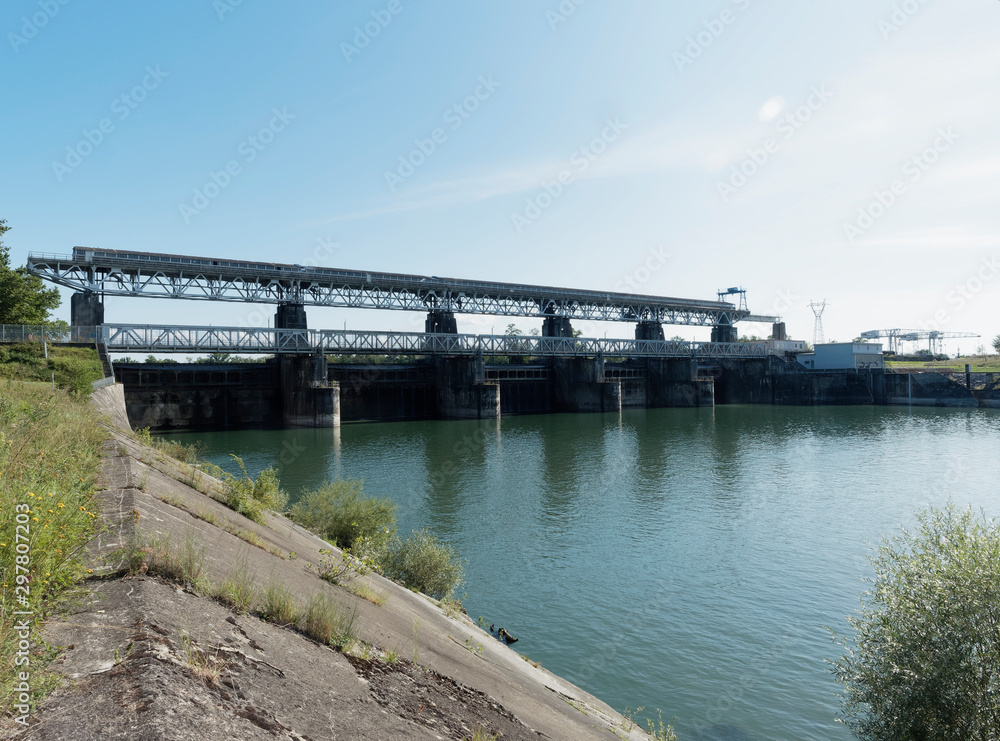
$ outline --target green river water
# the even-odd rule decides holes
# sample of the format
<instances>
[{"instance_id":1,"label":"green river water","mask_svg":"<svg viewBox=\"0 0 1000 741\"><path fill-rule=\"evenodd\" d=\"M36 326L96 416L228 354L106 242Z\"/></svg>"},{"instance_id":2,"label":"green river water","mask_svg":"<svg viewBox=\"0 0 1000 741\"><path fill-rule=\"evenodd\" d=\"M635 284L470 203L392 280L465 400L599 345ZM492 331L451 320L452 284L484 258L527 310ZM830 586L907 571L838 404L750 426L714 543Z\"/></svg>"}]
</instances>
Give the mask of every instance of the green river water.
<instances>
[{"instance_id":1,"label":"green river water","mask_svg":"<svg viewBox=\"0 0 1000 741\"><path fill-rule=\"evenodd\" d=\"M515 648L618 708L660 708L683 740L831 740L852 738L835 719L840 701L826 661L837 655L825 626L846 630L846 616L857 608L871 542L913 523L916 509L953 501L999 515L1000 419L996 410L847 407L722 406L711 409L636 410L610 414L506 417L499 421L438 421L343 425L339 430L235 431L173 434L184 442L203 441L208 458L230 469L229 452L242 456L251 472L274 465L293 500L301 490L335 477L364 479L365 491L398 502L400 531L426 528L454 545L466 562L465 606L470 616L503 626L520 639Z\"/></svg>"}]
</instances>

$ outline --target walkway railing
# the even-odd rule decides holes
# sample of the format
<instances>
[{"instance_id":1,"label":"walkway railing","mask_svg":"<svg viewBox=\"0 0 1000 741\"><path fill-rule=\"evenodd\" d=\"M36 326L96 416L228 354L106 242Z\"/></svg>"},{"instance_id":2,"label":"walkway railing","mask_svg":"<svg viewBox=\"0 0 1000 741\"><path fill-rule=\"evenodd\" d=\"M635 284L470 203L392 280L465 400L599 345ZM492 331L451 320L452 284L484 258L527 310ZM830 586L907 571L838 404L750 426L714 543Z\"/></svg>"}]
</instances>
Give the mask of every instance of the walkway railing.
<instances>
[{"instance_id":1,"label":"walkway railing","mask_svg":"<svg viewBox=\"0 0 1000 741\"><path fill-rule=\"evenodd\" d=\"M767 356L765 343L723 343L585 338L567 338L495 335L437 334L379 331L275 329L269 328L204 327L179 327L116 324L104 326L108 350L115 352L173 352L288 353L321 352L332 354L407 355L617 357L666 357L761 358Z\"/></svg>"},{"instance_id":2,"label":"walkway railing","mask_svg":"<svg viewBox=\"0 0 1000 741\"><path fill-rule=\"evenodd\" d=\"M0 342L38 342L47 341L51 343L82 344L88 344L96 342L100 336L100 328L90 327L78 327L56 328L44 325L0 325Z\"/></svg>"},{"instance_id":3,"label":"walkway railing","mask_svg":"<svg viewBox=\"0 0 1000 741\"><path fill-rule=\"evenodd\" d=\"M331 354L386 355L534 356L634 358L764 358L768 352L763 342L731 343L494 335L438 334L379 331L328 330L111 324L98 327L76 327L63 330L41 327L0 327L0 341L103 342L110 352L264 353L277 354L321 352Z\"/></svg>"}]
</instances>

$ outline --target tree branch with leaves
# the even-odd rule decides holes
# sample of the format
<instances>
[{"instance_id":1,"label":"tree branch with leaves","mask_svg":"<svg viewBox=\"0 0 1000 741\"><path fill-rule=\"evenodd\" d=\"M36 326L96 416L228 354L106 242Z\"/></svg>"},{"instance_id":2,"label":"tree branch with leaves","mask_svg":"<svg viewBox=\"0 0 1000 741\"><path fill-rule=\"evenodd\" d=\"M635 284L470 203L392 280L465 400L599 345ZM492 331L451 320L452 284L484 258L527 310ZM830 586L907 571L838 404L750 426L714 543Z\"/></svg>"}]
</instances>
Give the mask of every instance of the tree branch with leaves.
<instances>
[{"instance_id":1,"label":"tree branch with leaves","mask_svg":"<svg viewBox=\"0 0 1000 741\"><path fill-rule=\"evenodd\" d=\"M61 300L58 290L54 288L46 289L40 277L29 274L25 267L11 268L9 248L3 244L2 237L10 229L5 220L0 220L0 324L33 325L50 324L49 313L59 306Z\"/></svg>"}]
</instances>

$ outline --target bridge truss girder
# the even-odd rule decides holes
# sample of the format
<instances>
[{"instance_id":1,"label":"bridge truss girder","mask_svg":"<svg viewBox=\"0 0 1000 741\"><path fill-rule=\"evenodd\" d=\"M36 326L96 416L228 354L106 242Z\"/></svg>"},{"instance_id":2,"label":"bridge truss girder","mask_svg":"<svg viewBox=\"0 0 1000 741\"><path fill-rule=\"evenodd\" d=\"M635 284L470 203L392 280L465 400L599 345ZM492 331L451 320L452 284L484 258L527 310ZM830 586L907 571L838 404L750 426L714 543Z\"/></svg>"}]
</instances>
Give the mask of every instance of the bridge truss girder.
<instances>
[{"instance_id":1,"label":"bridge truss girder","mask_svg":"<svg viewBox=\"0 0 1000 741\"><path fill-rule=\"evenodd\" d=\"M440 310L460 313L534 317L560 316L575 320L652 321L668 324L703 326L731 325L750 314L729 303L512 284L262 263L251 263L167 255L75 248L73 256L29 255L28 270L46 280L82 292L122 296L223 301L419 311Z\"/></svg>"},{"instance_id":2,"label":"bridge truss girder","mask_svg":"<svg viewBox=\"0 0 1000 741\"><path fill-rule=\"evenodd\" d=\"M304 354L313 352L353 355L536 356L630 358L764 358L767 352L765 343L721 343L624 339L409 333L385 331L320 330L223 327L177 327L149 325L106 324L96 329L110 352L148 352Z\"/></svg>"}]
</instances>

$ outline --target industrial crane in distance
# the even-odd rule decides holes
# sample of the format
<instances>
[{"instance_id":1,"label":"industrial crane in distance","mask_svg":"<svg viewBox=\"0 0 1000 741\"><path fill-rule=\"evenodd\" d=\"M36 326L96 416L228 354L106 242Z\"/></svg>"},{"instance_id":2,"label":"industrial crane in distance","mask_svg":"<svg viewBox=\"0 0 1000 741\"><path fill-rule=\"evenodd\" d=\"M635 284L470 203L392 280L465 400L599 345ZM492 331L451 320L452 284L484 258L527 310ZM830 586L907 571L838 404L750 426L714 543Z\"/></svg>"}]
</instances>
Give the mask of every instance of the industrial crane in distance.
<instances>
[{"instance_id":1,"label":"industrial crane in distance","mask_svg":"<svg viewBox=\"0 0 1000 741\"><path fill-rule=\"evenodd\" d=\"M862 339L879 339L884 338L888 340L888 351L897 352L899 342L928 340L928 350L933 355L938 353L938 342L945 339L968 338L980 338L979 334L960 332L946 332L935 330L916 330L895 328L866 331L859 334Z\"/></svg>"}]
</instances>

